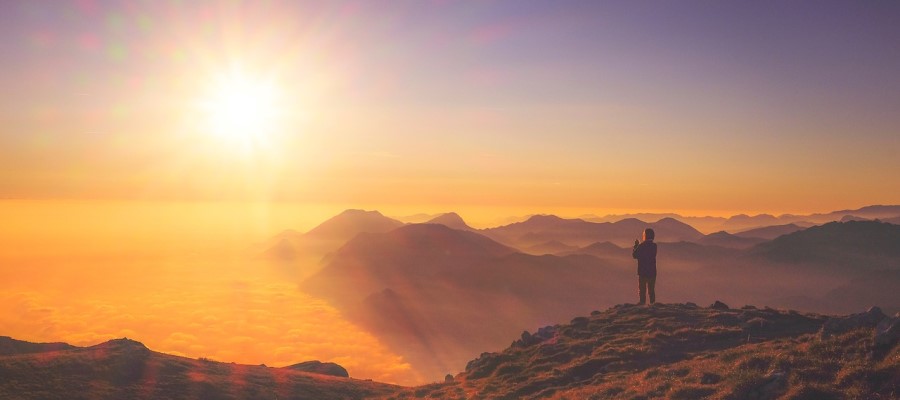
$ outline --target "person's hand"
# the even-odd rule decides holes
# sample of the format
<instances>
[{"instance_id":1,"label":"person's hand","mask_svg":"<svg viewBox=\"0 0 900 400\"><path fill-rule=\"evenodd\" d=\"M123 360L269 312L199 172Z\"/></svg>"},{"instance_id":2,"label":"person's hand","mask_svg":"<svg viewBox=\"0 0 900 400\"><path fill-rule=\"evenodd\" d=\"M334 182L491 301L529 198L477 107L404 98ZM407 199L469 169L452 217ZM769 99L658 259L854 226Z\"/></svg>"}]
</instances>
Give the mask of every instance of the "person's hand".
<instances>
[{"instance_id":1,"label":"person's hand","mask_svg":"<svg viewBox=\"0 0 900 400\"><path fill-rule=\"evenodd\" d=\"M637 247L639 244L640 243L638 239L635 239L634 246L635 247Z\"/></svg>"}]
</instances>

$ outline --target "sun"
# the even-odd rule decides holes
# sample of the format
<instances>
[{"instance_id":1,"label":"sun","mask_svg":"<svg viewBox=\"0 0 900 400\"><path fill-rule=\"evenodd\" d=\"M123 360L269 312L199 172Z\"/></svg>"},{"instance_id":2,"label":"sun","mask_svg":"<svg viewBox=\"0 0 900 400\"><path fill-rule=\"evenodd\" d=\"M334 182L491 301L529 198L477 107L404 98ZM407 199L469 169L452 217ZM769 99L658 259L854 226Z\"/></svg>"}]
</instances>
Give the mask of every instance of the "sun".
<instances>
[{"instance_id":1,"label":"sun","mask_svg":"<svg viewBox=\"0 0 900 400\"><path fill-rule=\"evenodd\" d=\"M253 78L241 73L231 73L215 80L201 102L200 107L206 120L206 129L216 139L238 146L246 150L259 145L268 138L277 127L277 122L280 111L278 102L279 98L275 83L270 79Z\"/></svg>"}]
</instances>

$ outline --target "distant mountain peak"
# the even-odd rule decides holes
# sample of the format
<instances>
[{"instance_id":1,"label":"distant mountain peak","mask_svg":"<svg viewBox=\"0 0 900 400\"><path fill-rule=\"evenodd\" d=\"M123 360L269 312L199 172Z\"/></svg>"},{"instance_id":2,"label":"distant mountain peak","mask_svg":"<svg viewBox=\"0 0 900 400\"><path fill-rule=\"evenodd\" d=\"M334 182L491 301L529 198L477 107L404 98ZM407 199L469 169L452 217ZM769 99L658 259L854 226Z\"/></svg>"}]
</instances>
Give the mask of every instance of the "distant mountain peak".
<instances>
[{"instance_id":1,"label":"distant mountain peak","mask_svg":"<svg viewBox=\"0 0 900 400\"><path fill-rule=\"evenodd\" d=\"M368 232L385 232L396 228L403 225L402 222L386 217L378 211L372 211L353 209L348 209L324 222L311 230L305 235L316 239L337 240L346 241L359 233Z\"/></svg>"},{"instance_id":2,"label":"distant mountain peak","mask_svg":"<svg viewBox=\"0 0 900 400\"><path fill-rule=\"evenodd\" d=\"M461 216L454 212L449 212L440 215L426 222L426 223L431 224L438 224L446 226L454 229L463 230L474 230L469 226L468 226Z\"/></svg>"}]
</instances>

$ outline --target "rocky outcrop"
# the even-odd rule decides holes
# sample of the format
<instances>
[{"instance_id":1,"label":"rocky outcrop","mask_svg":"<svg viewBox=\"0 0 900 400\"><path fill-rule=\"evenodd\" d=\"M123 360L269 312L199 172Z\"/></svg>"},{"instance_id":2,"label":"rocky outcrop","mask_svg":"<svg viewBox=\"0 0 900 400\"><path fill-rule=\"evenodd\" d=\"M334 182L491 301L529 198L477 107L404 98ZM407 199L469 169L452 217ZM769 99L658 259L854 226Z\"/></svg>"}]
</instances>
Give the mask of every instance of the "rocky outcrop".
<instances>
[{"instance_id":1,"label":"rocky outcrop","mask_svg":"<svg viewBox=\"0 0 900 400\"><path fill-rule=\"evenodd\" d=\"M527 331L523 332L520 339L513 342L511 347L528 347L545 341L554 337L556 333L556 326L547 326L538 329L538 331L533 334ZM588 318L581 317L586 322Z\"/></svg>"},{"instance_id":2,"label":"rocky outcrop","mask_svg":"<svg viewBox=\"0 0 900 400\"><path fill-rule=\"evenodd\" d=\"M324 363L316 360L291 365L283 368L325 375L328 375L340 377L349 377L347 370L338 364L328 362Z\"/></svg>"},{"instance_id":3,"label":"rocky outcrop","mask_svg":"<svg viewBox=\"0 0 900 400\"><path fill-rule=\"evenodd\" d=\"M863 313L852 314L847 316L830 318L824 323L820 333L822 338L826 338L831 336L845 333L854 330L864 328L873 328L886 317L879 307L873 306Z\"/></svg>"}]
</instances>

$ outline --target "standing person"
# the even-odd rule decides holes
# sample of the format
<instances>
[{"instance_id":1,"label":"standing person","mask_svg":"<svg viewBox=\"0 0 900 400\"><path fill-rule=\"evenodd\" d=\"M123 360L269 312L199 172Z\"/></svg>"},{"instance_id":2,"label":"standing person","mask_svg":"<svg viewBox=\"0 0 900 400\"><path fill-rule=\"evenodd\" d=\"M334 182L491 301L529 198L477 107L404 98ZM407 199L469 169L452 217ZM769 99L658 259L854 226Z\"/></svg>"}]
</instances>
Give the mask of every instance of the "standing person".
<instances>
[{"instance_id":1,"label":"standing person","mask_svg":"<svg viewBox=\"0 0 900 400\"><path fill-rule=\"evenodd\" d=\"M640 305L646 304L646 293L649 292L649 298L650 304L655 304L655 284L657 271L656 267L657 245L654 241L655 233L652 228L648 228L643 231L643 241L635 240L633 251L633 258L638 260L639 291Z\"/></svg>"}]
</instances>

